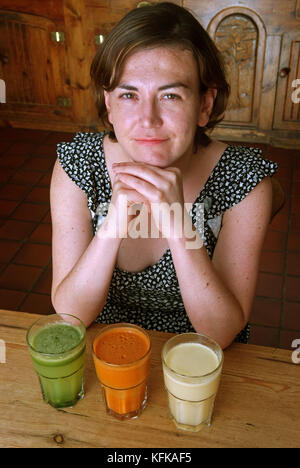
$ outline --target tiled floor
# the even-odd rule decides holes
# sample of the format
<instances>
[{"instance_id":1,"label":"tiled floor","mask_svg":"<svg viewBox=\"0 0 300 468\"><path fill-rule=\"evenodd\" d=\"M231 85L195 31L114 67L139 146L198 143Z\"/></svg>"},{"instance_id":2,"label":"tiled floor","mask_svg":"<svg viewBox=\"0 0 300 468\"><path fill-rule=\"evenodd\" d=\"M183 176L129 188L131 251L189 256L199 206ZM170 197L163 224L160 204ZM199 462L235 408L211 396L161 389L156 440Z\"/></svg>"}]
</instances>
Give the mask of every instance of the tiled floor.
<instances>
[{"instance_id":1,"label":"tiled floor","mask_svg":"<svg viewBox=\"0 0 300 468\"><path fill-rule=\"evenodd\" d=\"M50 298L51 276L51 220L49 208L49 187L52 169L56 156L56 142L72 140L72 134L64 134L30 130L0 128L0 308L47 314L53 312ZM256 145L263 148L265 156L279 163L280 167L277 177L286 191L286 205L270 224L265 243L262 258L256 296L251 319L252 329L251 342L262 345L290 348L293 339L300 339L300 151L277 148L267 145Z\"/></svg>"}]
</instances>

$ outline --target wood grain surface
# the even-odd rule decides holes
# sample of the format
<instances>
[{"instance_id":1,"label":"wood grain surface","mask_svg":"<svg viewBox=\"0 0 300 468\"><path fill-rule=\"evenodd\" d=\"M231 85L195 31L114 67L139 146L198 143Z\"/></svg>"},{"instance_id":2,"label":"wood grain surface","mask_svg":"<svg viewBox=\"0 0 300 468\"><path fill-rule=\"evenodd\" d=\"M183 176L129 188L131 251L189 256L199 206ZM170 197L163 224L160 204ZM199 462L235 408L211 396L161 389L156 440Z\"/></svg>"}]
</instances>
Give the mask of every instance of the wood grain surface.
<instances>
[{"instance_id":1,"label":"wood grain surface","mask_svg":"<svg viewBox=\"0 0 300 468\"><path fill-rule=\"evenodd\" d=\"M150 332L152 348L151 370L149 380L149 397L148 406L138 419L120 422L106 413L99 384L95 373L91 352L91 342L102 326L94 323L87 331L87 342L85 384L86 396L74 407L61 410L56 410L43 402L39 385L26 344L26 332L29 326L41 316L26 313L0 310L0 339L4 341L6 349L6 363L0 364L0 447L62 447L77 448L81 447L138 448L142 447L159 448L228 447L300 447L300 380L299 365L293 364L291 352L286 350L234 343L225 352L225 360L220 389L216 401L212 425L197 433L190 433L179 431L168 417L167 398L164 387L160 354L163 344L171 335L166 333Z\"/></svg>"}]
</instances>

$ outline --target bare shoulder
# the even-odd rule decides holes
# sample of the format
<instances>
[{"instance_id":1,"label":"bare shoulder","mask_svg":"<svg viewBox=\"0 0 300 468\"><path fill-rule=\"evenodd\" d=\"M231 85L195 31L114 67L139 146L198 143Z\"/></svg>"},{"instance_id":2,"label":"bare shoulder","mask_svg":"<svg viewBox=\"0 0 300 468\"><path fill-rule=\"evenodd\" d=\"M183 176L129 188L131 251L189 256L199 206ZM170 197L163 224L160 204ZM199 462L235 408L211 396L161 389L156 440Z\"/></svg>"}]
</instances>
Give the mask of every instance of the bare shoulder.
<instances>
[{"instance_id":1,"label":"bare shoulder","mask_svg":"<svg viewBox=\"0 0 300 468\"><path fill-rule=\"evenodd\" d=\"M78 193L82 192L70 178L62 167L58 159L57 159L54 165L52 175L51 181L50 190L53 195L56 195L58 191L63 190L68 191L72 190L76 192L77 187L79 191Z\"/></svg>"},{"instance_id":2,"label":"bare shoulder","mask_svg":"<svg viewBox=\"0 0 300 468\"><path fill-rule=\"evenodd\" d=\"M224 213L224 223L228 222L231 220L239 220L244 219L244 222L248 225L248 229L251 229L251 226L259 221L265 224L269 223L271 215L272 205L272 183L270 177L265 177L262 181L257 184L241 202L235 205Z\"/></svg>"},{"instance_id":3,"label":"bare shoulder","mask_svg":"<svg viewBox=\"0 0 300 468\"><path fill-rule=\"evenodd\" d=\"M50 202L52 215L58 214L60 212L71 214L79 210L83 215L84 211L88 215L89 211L87 205L87 198L85 193L71 180L62 167L58 160L57 160L54 166L51 180L50 191Z\"/></svg>"}]
</instances>

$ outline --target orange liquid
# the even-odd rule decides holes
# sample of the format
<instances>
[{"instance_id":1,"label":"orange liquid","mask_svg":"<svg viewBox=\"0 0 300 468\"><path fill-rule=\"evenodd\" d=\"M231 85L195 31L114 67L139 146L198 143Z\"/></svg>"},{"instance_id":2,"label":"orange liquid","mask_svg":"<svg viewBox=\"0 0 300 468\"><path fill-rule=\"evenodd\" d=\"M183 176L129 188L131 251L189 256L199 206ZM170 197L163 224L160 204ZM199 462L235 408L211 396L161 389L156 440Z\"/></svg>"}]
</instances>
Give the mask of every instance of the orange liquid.
<instances>
[{"instance_id":1,"label":"orange liquid","mask_svg":"<svg viewBox=\"0 0 300 468\"><path fill-rule=\"evenodd\" d=\"M149 374L150 362L150 341L148 336L138 329L124 326L110 329L100 334L95 340L93 345L94 355L94 361L97 375L101 383L108 408L114 412L122 415L138 411L145 399L146 389L146 380Z\"/></svg>"},{"instance_id":2,"label":"orange liquid","mask_svg":"<svg viewBox=\"0 0 300 468\"><path fill-rule=\"evenodd\" d=\"M95 353L100 359L110 364L115 364L119 365L132 363L142 358L147 352L149 348L149 341L145 335L135 329L125 328L115 328L101 335L95 344Z\"/></svg>"}]
</instances>

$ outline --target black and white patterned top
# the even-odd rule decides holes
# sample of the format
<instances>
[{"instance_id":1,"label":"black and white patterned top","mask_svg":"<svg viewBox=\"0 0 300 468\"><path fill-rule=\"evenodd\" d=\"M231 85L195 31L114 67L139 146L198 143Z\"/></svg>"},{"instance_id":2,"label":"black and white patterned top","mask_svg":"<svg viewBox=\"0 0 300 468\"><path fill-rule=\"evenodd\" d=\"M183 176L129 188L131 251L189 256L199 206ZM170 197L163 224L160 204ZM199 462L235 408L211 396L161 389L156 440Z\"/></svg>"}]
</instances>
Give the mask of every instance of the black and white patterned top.
<instances>
[{"instance_id":1,"label":"black and white patterned top","mask_svg":"<svg viewBox=\"0 0 300 468\"><path fill-rule=\"evenodd\" d=\"M177 333L194 331L185 310L170 249L168 249L156 264L138 272L128 272L115 266L106 303L96 321L109 324L120 322L136 323L146 329ZM212 257L222 222L224 212L242 200L264 177L273 175L277 169L277 164L262 158L260 149L231 145L227 147L198 196L190 212L195 226L200 229L202 219L204 221L201 235L208 253ZM87 195L87 204L91 214L94 234L107 213L112 194L112 189L103 151L103 140L105 132L100 133L77 133L72 142L59 143L57 147L58 158L64 170L69 176ZM236 341L247 342L249 337L249 325L237 336Z\"/></svg>"}]
</instances>

